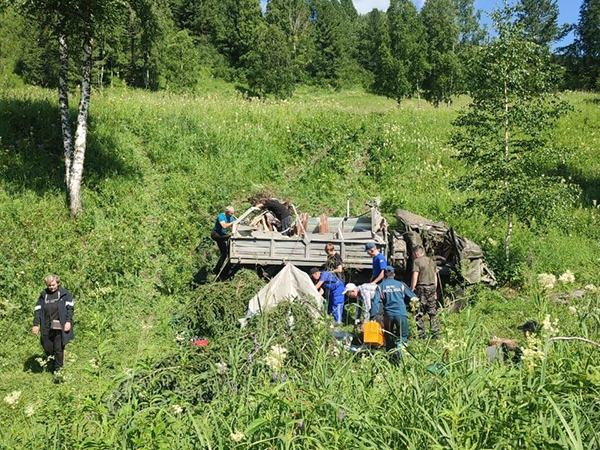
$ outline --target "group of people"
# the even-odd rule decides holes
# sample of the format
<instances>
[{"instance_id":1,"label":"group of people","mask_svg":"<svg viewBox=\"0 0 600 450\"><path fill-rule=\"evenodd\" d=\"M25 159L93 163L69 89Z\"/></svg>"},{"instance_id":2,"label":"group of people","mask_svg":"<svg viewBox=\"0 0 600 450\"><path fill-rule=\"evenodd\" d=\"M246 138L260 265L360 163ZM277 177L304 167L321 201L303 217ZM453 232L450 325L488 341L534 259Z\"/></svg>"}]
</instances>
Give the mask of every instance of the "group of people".
<instances>
[{"instance_id":1,"label":"group of people","mask_svg":"<svg viewBox=\"0 0 600 450\"><path fill-rule=\"evenodd\" d=\"M386 347L389 349L406 343L408 339L408 325L406 301L417 302L416 320L420 338L427 339L428 335L424 317L429 315L432 337L436 339L440 331L437 315L437 276L435 262L425 255L423 247L418 245L413 248L413 267L410 280L410 286L403 282L395 279L396 272L394 267L387 264L386 258L379 250L374 242L370 242L365 245L365 250L372 259L372 275L369 282L359 285L353 283L343 284L343 262L339 254L335 252L333 244L329 244L325 247L328 257L327 262L322 269L312 268L309 272L317 287L327 299L327 310L338 324L342 322L345 296L355 301L358 307L355 318L355 326L371 320L378 322L386 332Z\"/></svg>"},{"instance_id":2,"label":"group of people","mask_svg":"<svg viewBox=\"0 0 600 450\"><path fill-rule=\"evenodd\" d=\"M328 261L320 268L312 268L309 273L318 288L328 300L327 312L333 316L336 323L342 323L345 299L346 295L357 302L359 306L355 320L355 325L370 320L378 321L384 328L387 336L396 335L404 344L408 338L408 325L405 299L418 303L416 318L419 337L426 339L428 335L424 317L429 315L432 337L436 338L440 331L437 315L437 275L435 262L425 255L423 247L418 245L413 248L413 266L409 285L395 279L395 268L387 264L385 256L381 253L374 242L368 242L364 249L372 259L372 274L370 282L358 286L352 283L345 284L343 261L331 242L324 246ZM228 271L226 262L229 250L230 228L236 220L234 206L227 206L224 212L217 216L211 235L220 249L220 257L213 271L217 276L226 277ZM279 200L262 195L255 198L256 208L268 211L274 219L276 229L283 233L289 233L293 224L293 219L286 205Z\"/></svg>"}]
</instances>

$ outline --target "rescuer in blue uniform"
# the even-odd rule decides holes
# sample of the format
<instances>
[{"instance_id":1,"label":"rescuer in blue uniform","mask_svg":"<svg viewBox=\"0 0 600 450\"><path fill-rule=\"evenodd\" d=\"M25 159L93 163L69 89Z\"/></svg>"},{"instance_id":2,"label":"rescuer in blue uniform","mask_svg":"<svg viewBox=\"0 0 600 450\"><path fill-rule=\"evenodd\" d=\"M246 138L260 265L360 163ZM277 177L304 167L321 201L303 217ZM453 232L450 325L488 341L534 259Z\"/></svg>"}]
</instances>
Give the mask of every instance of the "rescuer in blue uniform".
<instances>
[{"instance_id":1,"label":"rescuer in blue uniform","mask_svg":"<svg viewBox=\"0 0 600 450\"><path fill-rule=\"evenodd\" d=\"M384 270L386 278L382 281L376 290L371 309L371 317L377 316L383 306L384 320L384 328L386 331L386 347L388 350L395 347L398 348L408 340L408 326L407 313L405 303L405 297L412 298L416 296L405 283L394 279L395 273L395 269L391 266L387 266Z\"/></svg>"},{"instance_id":2,"label":"rescuer in blue uniform","mask_svg":"<svg viewBox=\"0 0 600 450\"><path fill-rule=\"evenodd\" d=\"M365 246L365 250L368 255L372 257L373 273L370 281L375 284L380 283L384 278L384 270L387 266L387 262L385 257L379 250L376 246L374 242L368 242Z\"/></svg>"},{"instance_id":3,"label":"rescuer in blue uniform","mask_svg":"<svg viewBox=\"0 0 600 450\"><path fill-rule=\"evenodd\" d=\"M344 293L345 287L342 281L335 275L329 272L321 271L317 268L313 268L309 271L310 275L316 283L315 288L323 290L328 301L328 305L327 310L329 314L333 314L334 319L337 324L341 324L343 315L344 303Z\"/></svg>"}]
</instances>

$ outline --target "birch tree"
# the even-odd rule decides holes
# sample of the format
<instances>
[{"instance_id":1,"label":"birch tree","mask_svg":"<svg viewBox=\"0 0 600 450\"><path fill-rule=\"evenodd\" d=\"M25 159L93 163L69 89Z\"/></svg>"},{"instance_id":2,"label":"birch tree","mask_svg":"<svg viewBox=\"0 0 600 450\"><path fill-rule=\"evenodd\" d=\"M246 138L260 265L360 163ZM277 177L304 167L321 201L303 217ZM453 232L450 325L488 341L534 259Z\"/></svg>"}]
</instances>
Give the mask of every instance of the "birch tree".
<instances>
[{"instance_id":1,"label":"birch tree","mask_svg":"<svg viewBox=\"0 0 600 450\"><path fill-rule=\"evenodd\" d=\"M58 91L62 138L65 164L65 182L68 204L72 215L77 216L82 210L81 189L88 131L88 118L92 86L93 44L95 34L100 26L117 20L119 15L127 5L126 1L114 0L15 0L11 2L27 16L48 28L59 44L59 76ZM81 61L78 66L80 71L80 97L74 135L69 106L69 59L74 47L81 56Z\"/></svg>"},{"instance_id":2,"label":"birch tree","mask_svg":"<svg viewBox=\"0 0 600 450\"><path fill-rule=\"evenodd\" d=\"M470 66L473 79L472 103L457 117L452 142L467 170L455 185L469 196L464 205L468 210L482 212L492 223L499 218L504 218L506 229L504 248L506 262L509 263L511 239L516 222L530 228L546 224L556 219L564 209L575 201L578 191L557 173L557 167L566 164L569 153L566 149L553 148L549 138L556 121L569 110L568 105L554 94L554 87L558 81L560 73L552 64L549 50L534 43L515 17L514 9L507 7L492 14L497 35L489 44L478 49Z\"/></svg>"}]
</instances>

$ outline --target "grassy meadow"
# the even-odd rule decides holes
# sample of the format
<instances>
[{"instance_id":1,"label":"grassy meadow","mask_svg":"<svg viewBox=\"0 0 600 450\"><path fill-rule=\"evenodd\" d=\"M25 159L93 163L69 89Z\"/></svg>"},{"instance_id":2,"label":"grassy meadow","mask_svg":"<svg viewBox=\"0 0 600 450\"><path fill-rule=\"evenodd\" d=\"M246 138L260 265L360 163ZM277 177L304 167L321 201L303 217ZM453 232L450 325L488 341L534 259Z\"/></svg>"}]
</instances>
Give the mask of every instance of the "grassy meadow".
<instances>
[{"instance_id":1,"label":"grassy meadow","mask_svg":"<svg viewBox=\"0 0 600 450\"><path fill-rule=\"evenodd\" d=\"M0 279L4 293L0 301L0 448L103 449L398 449L600 449L600 348L580 341L550 340L557 336L575 336L600 341L600 206L600 95L564 93L574 110L561 120L551 139L560 162L561 147L574 150L566 163L548 162L548 168L582 187L580 205L563 213L567 219L543 230L515 229L512 266L503 265L504 220L485 224L483 216L456 213L455 208L465 196L450 186L464 171L448 144L454 118L469 99L461 98L449 109L409 100L402 104L356 91L333 92L302 88L292 101L246 101L230 86L207 80L204 95L178 95L117 88L93 92L82 195L85 212L72 220L65 203L60 128L56 92L31 87L0 91ZM215 284L206 276L218 258L217 246L208 238L216 215L230 203L243 212L249 196L266 186L310 214L343 215L348 198L354 213L362 212L365 201L379 196L382 210L393 225L396 207L450 224L462 235L482 244L487 260L502 281L498 290L477 286L466 290L470 305L459 314L441 313L443 339L427 342L412 340L397 366L381 352L357 357L339 346L331 336L329 318L313 323L298 305L285 305L239 329L247 302L264 283L254 272L242 270L230 281ZM62 384L53 384L38 338L31 334L33 308L47 273L58 273L75 298L75 340L68 345ZM518 339L527 350L520 367L487 363L484 349L492 335ZM545 324L538 338L526 340L515 328L529 318ZM188 340L195 335L209 337L208 348L192 348ZM553 287L539 285L538 274L553 274L557 279ZM296 319L292 328L287 321L290 310Z\"/></svg>"}]
</instances>

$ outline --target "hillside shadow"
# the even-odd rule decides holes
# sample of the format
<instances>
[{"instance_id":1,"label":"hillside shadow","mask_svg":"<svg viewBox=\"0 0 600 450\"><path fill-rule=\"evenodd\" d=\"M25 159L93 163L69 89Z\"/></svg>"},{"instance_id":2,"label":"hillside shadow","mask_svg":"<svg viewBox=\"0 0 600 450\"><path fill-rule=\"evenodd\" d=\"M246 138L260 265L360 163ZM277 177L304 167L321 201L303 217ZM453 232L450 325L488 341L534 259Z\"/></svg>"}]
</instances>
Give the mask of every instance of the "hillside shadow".
<instances>
[{"instance_id":1,"label":"hillside shadow","mask_svg":"<svg viewBox=\"0 0 600 450\"><path fill-rule=\"evenodd\" d=\"M64 162L59 110L57 105L49 101L0 99L0 176L4 189L12 194L30 190L42 195L49 191L64 190ZM93 188L102 180L115 175L129 177L139 176L139 170L126 164L123 158L119 157L115 140L110 136L95 136L93 125L93 115L88 122L88 138L84 168L84 179L87 186ZM71 111L73 122L75 119L73 111Z\"/></svg>"}]
</instances>

